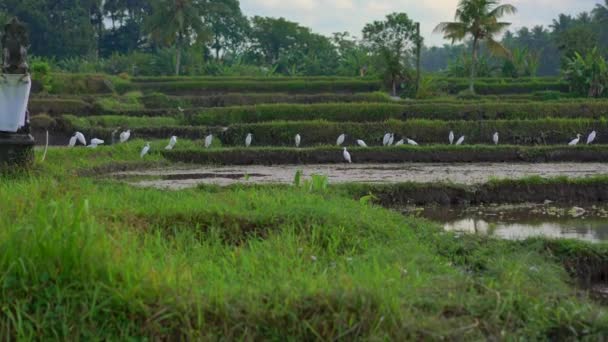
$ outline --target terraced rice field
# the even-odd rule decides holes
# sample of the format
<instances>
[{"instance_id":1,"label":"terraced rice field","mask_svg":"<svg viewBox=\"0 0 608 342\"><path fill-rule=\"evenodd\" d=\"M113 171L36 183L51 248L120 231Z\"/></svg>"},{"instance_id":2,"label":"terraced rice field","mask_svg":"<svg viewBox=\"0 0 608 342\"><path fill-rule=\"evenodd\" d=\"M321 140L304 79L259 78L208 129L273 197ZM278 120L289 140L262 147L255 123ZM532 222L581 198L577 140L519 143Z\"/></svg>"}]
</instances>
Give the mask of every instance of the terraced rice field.
<instances>
[{"instance_id":1,"label":"terraced rice field","mask_svg":"<svg viewBox=\"0 0 608 342\"><path fill-rule=\"evenodd\" d=\"M608 278L608 244L534 234L534 226L526 226L522 239L504 240L504 221L486 219L483 234L453 232L441 218L419 214L429 208L496 207L513 204L527 210L583 207L601 221L584 234L564 236L585 240L602 235L606 221L600 210L608 201L608 126L608 102L571 99L548 100L534 91L563 91L564 84L554 79L503 83L481 80L480 92L494 95L473 101L450 96L433 100L394 100L379 92L383 86L377 80L333 78L305 79L108 78L86 75L56 75L56 94L34 94L32 124L37 137L50 131L52 145L65 145L75 130L107 142L96 148L50 147L43 163L41 147L30 172L7 172L0 181L0 335L11 339L86 339L97 335L109 340L233 340L362 340L601 339L608 334L608 315L600 294ZM421 146L382 147L384 134L395 133L395 140L415 139ZM355 163L346 165L335 139L346 133L345 143ZM467 137L462 146L449 146L448 132ZM130 128L131 140L118 144L117 135ZM164 150L172 134L179 138L174 150ZM579 147L566 146L578 134L584 135ZM586 135L595 130L599 136L587 147ZM207 150L202 139L212 133L214 142ZM252 147L243 147L247 133L253 133ZM450 93L467 84L454 79ZM139 153L148 140L152 146L143 158ZM294 147L295 134L302 136L302 147ZM495 131L501 135L498 147L491 141ZM360 138L370 147L357 147Z\"/></svg>"}]
</instances>

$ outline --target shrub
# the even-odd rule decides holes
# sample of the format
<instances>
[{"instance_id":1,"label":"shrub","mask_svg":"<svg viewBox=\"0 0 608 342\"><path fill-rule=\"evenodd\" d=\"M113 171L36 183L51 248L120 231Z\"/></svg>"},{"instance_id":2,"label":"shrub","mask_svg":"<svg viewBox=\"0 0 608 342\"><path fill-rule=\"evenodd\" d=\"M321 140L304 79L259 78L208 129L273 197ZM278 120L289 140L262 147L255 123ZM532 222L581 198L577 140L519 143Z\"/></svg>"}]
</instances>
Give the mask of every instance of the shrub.
<instances>
[{"instance_id":1,"label":"shrub","mask_svg":"<svg viewBox=\"0 0 608 342\"><path fill-rule=\"evenodd\" d=\"M48 62L41 61L36 61L32 63L31 68L32 79L39 82L42 86L42 90L48 92L52 92L52 81L51 68Z\"/></svg>"},{"instance_id":2,"label":"shrub","mask_svg":"<svg viewBox=\"0 0 608 342\"><path fill-rule=\"evenodd\" d=\"M567 65L563 72L570 86L574 92L582 96L593 97L599 97L606 96L607 92L604 91L608 88L608 64L600 52L597 47L583 57L578 53L573 57L567 61Z\"/></svg>"}]
</instances>

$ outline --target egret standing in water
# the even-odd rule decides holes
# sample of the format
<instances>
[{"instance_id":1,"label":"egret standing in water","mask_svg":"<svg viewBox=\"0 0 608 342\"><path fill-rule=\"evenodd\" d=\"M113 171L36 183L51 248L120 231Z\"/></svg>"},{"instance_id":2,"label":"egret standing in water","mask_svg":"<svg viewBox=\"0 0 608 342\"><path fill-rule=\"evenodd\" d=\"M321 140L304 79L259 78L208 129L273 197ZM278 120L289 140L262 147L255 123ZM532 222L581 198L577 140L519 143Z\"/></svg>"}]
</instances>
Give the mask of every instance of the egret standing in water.
<instances>
[{"instance_id":1,"label":"egret standing in water","mask_svg":"<svg viewBox=\"0 0 608 342\"><path fill-rule=\"evenodd\" d=\"M406 139L408 144L414 146L418 146L418 143L415 141L410 139Z\"/></svg>"},{"instance_id":2,"label":"egret standing in water","mask_svg":"<svg viewBox=\"0 0 608 342\"><path fill-rule=\"evenodd\" d=\"M368 145L362 140L357 140L357 144L361 147L368 147Z\"/></svg>"},{"instance_id":3,"label":"egret standing in water","mask_svg":"<svg viewBox=\"0 0 608 342\"><path fill-rule=\"evenodd\" d=\"M574 146L578 145L579 141L580 143L581 134L577 134L577 138L576 138L569 143L568 145L570 146Z\"/></svg>"},{"instance_id":4,"label":"egret standing in water","mask_svg":"<svg viewBox=\"0 0 608 342\"><path fill-rule=\"evenodd\" d=\"M497 131L493 136L493 141L495 145L498 145L499 141L499 134Z\"/></svg>"},{"instance_id":5,"label":"egret standing in water","mask_svg":"<svg viewBox=\"0 0 608 342\"><path fill-rule=\"evenodd\" d=\"M588 145L593 143L595 140L597 135L596 131L592 131L589 135L587 139L587 143Z\"/></svg>"},{"instance_id":6,"label":"egret standing in water","mask_svg":"<svg viewBox=\"0 0 608 342\"><path fill-rule=\"evenodd\" d=\"M450 131L449 135L448 139L449 137L449 141L450 145L452 145L454 141L455 135L454 137L454 132L452 131Z\"/></svg>"},{"instance_id":7,"label":"egret standing in water","mask_svg":"<svg viewBox=\"0 0 608 342\"><path fill-rule=\"evenodd\" d=\"M461 136L456 143L456 145L462 145L465 139L465 136Z\"/></svg>"},{"instance_id":8,"label":"egret standing in water","mask_svg":"<svg viewBox=\"0 0 608 342\"><path fill-rule=\"evenodd\" d=\"M301 142L301 138L300 134L296 134L295 139L295 144L297 148L300 146Z\"/></svg>"},{"instance_id":9,"label":"egret standing in water","mask_svg":"<svg viewBox=\"0 0 608 342\"><path fill-rule=\"evenodd\" d=\"M341 146L345 141L346 136L345 134L341 134L338 138L336 142L337 146Z\"/></svg>"},{"instance_id":10,"label":"egret standing in water","mask_svg":"<svg viewBox=\"0 0 608 342\"><path fill-rule=\"evenodd\" d=\"M205 148L209 148L212 144L213 139L213 135L209 134L211 135L206 136L204 144L205 144Z\"/></svg>"},{"instance_id":11,"label":"egret standing in water","mask_svg":"<svg viewBox=\"0 0 608 342\"><path fill-rule=\"evenodd\" d=\"M150 149L150 144L148 141L141 151L140 156L140 158L144 158L145 155L147 155Z\"/></svg>"},{"instance_id":12,"label":"egret standing in water","mask_svg":"<svg viewBox=\"0 0 608 342\"><path fill-rule=\"evenodd\" d=\"M120 134L120 143L124 143L128 141L131 135L131 131L129 130L125 131Z\"/></svg>"},{"instance_id":13,"label":"egret standing in water","mask_svg":"<svg viewBox=\"0 0 608 342\"><path fill-rule=\"evenodd\" d=\"M245 140L245 146L248 147L251 145L253 136L252 135L251 133L248 133Z\"/></svg>"},{"instance_id":14,"label":"egret standing in water","mask_svg":"<svg viewBox=\"0 0 608 342\"><path fill-rule=\"evenodd\" d=\"M350 153L348 152L346 146L343 151L343 156L346 162L347 161L348 163L352 163L352 161Z\"/></svg>"},{"instance_id":15,"label":"egret standing in water","mask_svg":"<svg viewBox=\"0 0 608 342\"><path fill-rule=\"evenodd\" d=\"M176 136L172 136L170 139L169 143L165 148L165 150L172 150L175 146L177 142L177 138Z\"/></svg>"}]
</instances>

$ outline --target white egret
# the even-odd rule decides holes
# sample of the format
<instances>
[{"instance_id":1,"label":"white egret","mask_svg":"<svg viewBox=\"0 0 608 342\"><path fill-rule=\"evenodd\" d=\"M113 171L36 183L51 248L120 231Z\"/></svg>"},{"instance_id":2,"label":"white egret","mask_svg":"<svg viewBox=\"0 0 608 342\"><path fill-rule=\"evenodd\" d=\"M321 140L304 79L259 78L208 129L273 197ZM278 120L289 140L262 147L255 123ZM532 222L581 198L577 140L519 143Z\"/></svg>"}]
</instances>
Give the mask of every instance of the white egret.
<instances>
[{"instance_id":1,"label":"white egret","mask_svg":"<svg viewBox=\"0 0 608 342\"><path fill-rule=\"evenodd\" d=\"M597 132L596 131L592 131L589 135L587 139L587 144L590 144L594 142L597 136Z\"/></svg>"},{"instance_id":2,"label":"white egret","mask_svg":"<svg viewBox=\"0 0 608 342\"><path fill-rule=\"evenodd\" d=\"M462 145L463 141L464 143L465 137L466 136L461 136L456 143L456 145Z\"/></svg>"},{"instance_id":3,"label":"white egret","mask_svg":"<svg viewBox=\"0 0 608 342\"><path fill-rule=\"evenodd\" d=\"M248 133L245 140L245 146L248 147L251 145L253 137L251 133Z\"/></svg>"},{"instance_id":4,"label":"white egret","mask_svg":"<svg viewBox=\"0 0 608 342\"><path fill-rule=\"evenodd\" d=\"M493 136L493 141L495 145L498 145L499 141L499 134L500 133L496 132L495 133Z\"/></svg>"},{"instance_id":5,"label":"white egret","mask_svg":"<svg viewBox=\"0 0 608 342\"><path fill-rule=\"evenodd\" d=\"M407 139L407 142L409 145L418 146L418 143L416 141L409 139Z\"/></svg>"},{"instance_id":6,"label":"white egret","mask_svg":"<svg viewBox=\"0 0 608 342\"><path fill-rule=\"evenodd\" d=\"M99 144L100 145L104 144L104 140L98 139L99 138L94 138L90 141L90 145L88 147L92 148L96 148Z\"/></svg>"},{"instance_id":7,"label":"white egret","mask_svg":"<svg viewBox=\"0 0 608 342\"><path fill-rule=\"evenodd\" d=\"M455 135L454 137L454 132L452 131L450 131L449 135L448 139L449 138L450 145L452 145L454 141Z\"/></svg>"},{"instance_id":8,"label":"white egret","mask_svg":"<svg viewBox=\"0 0 608 342\"><path fill-rule=\"evenodd\" d=\"M148 153L150 149L150 144L148 141L141 151L140 156L140 158L144 158L145 155L148 154Z\"/></svg>"},{"instance_id":9,"label":"white egret","mask_svg":"<svg viewBox=\"0 0 608 342\"><path fill-rule=\"evenodd\" d=\"M172 150L175 146L177 142L177 138L176 136L172 136L170 139L169 143L165 148L165 150Z\"/></svg>"},{"instance_id":10,"label":"white egret","mask_svg":"<svg viewBox=\"0 0 608 342\"><path fill-rule=\"evenodd\" d=\"M295 143L296 147L299 147L301 142L301 138L300 134L296 134L295 139Z\"/></svg>"},{"instance_id":11,"label":"white egret","mask_svg":"<svg viewBox=\"0 0 608 342\"><path fill-rule=\"evenodd\" d=\"M362 140L357 140L357 144L361 147L368 147L368 145Z\"/></svg>"},{"instance_id":12,"label":"white egret","mask_svg":"<svg viewBox=\"0 0 608 342\"><path fill-rule=\"evenodd\" d=\"M403 139L399 140L395 145L396 146L401 146L405 144L405 140Z\"/></svg>"},{"instance_id":13,"label":"white egret","mask_svg":"<svg viewBox=\"0 0 608 342\"><path fill-rule=\"evenodd\" d=\"M338 138L336 142L337 146L340 146L345 142L346 134L341 134Z\"/></svg>"},{"instance_id":14,"label":"white egret","mask_svg":"<svg viewBox=\"0 0 608 342\"><path fill-rule=\"evenodd\" d=\"M79 132L77 132L76 131L75 136L80 143L85 146L87 145L86 140L86 139L83 133Z\"/></svg>"},{"instance_id":15,"label":"white egret","mask_svg":"<svg viewBox=\"0 0 608 342\"><path fill-rule=\"evenodd\" d=\"M184 111L183 107L182 109L181 106L178 106L178 111L182 113L184 112Z\"/></svg>"},{"instance_id":16,"label":"white egret","mask_svg":"<svg viewBox=\"0 0 608 342\"><path fill-rule=\"evenodd\" d=\"M213 139L213 135L209 134L211 135L206 136L205 141L205 148L209 148L212 144Z\"/></svg>"},{"instance_id":17,"label":"white egret","mask_svg":"<svg viewBox=\"0 0 608 342\"><path fill-rule=\"evenodd\" d=\"M129 140L129 139L131 135L131 131L129 130L125 131L120 134L120 143L124 143Z\"/></svg>"},{"instance_id":18,"label":"white egret","mask_svg":"<svg viewBox=\"0 0 608 342\"><path fill-rule=\"evenodd\" d=\"M395 137L394 138L394 134L391 134L391 135L388 142L388 146L389 146L393 145Z\"/></svg>"},{"instance_id":19,"label":"white egret","mask_svg":"<svg viewBox=\"0 0 608 342\"><path fill-rule=\"evenodd\" d=\"M581 134L577 134L577 138L571 141L568 145L570 146L574 146L578 145L579 141L580 143Z\"/></svg>"},{"instance_id":20,"label":"white egret","mask_svg":"<svg viewBox=\"0 0 608 342\"><path fill-rule=\"evenodd\" d=\"M343 156L346 162L347 161L348 163L352 163L352 161L350 153L348 152L346 146L343 151Z\"/></svg>"},{"instance_id":21,"label":"white egret","mask_svg":"<svg viewBox=\"0 0 608 342\"><path fill-rule=\"evenodd\" d=\"M383 146L387 146L389 143L391 136L391 134L390 133L386 133L383 138Z\"/></svg>"},{"instance_id":22,"label":"white egret","mask_svg":"<svg viewBox=\"0 0 608 342\"><path fill-rule=\"evenodd\" d=\"M71 137L69 141L68 147L74 147L76 145L77 139L76 135L75 135Z\"/></svg>"}]
</instances>

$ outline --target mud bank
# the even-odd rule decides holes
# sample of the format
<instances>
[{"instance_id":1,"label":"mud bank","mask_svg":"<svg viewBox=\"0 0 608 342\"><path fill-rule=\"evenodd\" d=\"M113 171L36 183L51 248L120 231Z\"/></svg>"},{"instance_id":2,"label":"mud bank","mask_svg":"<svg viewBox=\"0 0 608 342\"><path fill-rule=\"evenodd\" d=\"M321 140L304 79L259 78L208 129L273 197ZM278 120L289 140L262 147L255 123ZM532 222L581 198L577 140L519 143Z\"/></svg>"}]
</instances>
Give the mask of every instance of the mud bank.
<instances>
[{"instance_id":1,"label":"mud bank","mask_svg":"<svg viewBox=\"0 0 608 342\"><path fill-rule=\"evenodd\" d=\"M551 201L559 203L577 204L582 203L601 203L608 202L608 179L599 180L594 182L570 182L566 180L556 179L537 183L517 180L473 185L437 184L428 183L426 184L406 183L386 185L351 184L346 187L353 196L364 196L370 193L377 197L377 201L384 206L391 207L406 205L426 205L430 204L449 205L467 205L500 204L530 202L531 203L542 203L546 201Z\"/></svg>"},{"instance_id":2,"label":"mud bank","mask_svg":"<svg viewBox=\"0 0 608 342\"><path fill-rule=\"evenodd\" d=\"M354 163L507 163L521 162L532 163L561 162L601 162L608 161L608 146L598 145L594 146L565 147L555 146L521 147L513 146L445 146L374 148L349 148ZM275 165L298 164L344 164L341 148L320 147L306 149L284 148L275 148L204 150L188 150L163 152L164 158L176 162L223 165Z\"/></svg>"}]
</instances>

